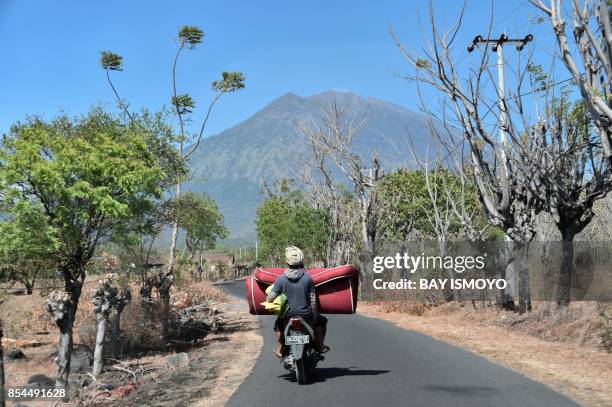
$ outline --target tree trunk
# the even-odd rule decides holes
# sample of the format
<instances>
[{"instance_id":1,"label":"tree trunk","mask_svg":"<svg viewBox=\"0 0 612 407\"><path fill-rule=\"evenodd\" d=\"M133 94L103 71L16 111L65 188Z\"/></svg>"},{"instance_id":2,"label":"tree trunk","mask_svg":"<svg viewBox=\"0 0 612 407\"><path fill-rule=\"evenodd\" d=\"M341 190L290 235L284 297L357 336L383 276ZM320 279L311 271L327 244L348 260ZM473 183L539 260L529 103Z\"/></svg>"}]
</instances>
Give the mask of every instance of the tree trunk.
<instances>
[{"instance_id":1,"label":"tree trunk","mask_svg":"<svg viewBox=\"0 0 612 407\"><path fill-rule=\"evenodd\" d=\"M178 221L174 221L172 225L172 233L170 250L167 269L167 274L171 274L173 273L176 254L177 243L178 239L179 226ZM176 184L175 191L175 199L179 197L181 193L181 184L180 182Z\"/></svg>"},{"instance_id":2,"label":"tree trunk","mask_svg":"<svg viewBox=\"0 0 612 407\"><path fill-rule=\"evenodd\" d=\"M571 300L571 283L574 272L574 246L573 242L575 234L570 230L561 230L562 238L562 253L561 266L557 288L557 304L561 307L569 305Z\"/></svg>"},{"instance_id":3,"label":"tree trunk","mask_svg":"<svg viewBox=\"0 0 612 407\"><path fill-rule=\"evenodd\" d=\"M5 407L5 401L4 386L5 382L4 373L4 358L2 344L1 346L3 335L3 325L1 320L0 323L0 407Z\"/></svg>"},{"instance_id":4,"label":"tree trunk","mask_svg":"<svg viewBox=\"0 0 612 407\"><path fill-rule=\"evenodd\" d=\"M450 280L454 279L454 271L452 268L446 270L449 281L444 291L445 301L449 302L454 300L455 301L459 301L459 294L458 290L451 290L450 285ZM448 249L448 242L444 239L438 239L438 243L440 256L443 260L446 257Z\"/></svg>"},{"instance_id":5,"label":"tree trunk","mask_svg":"<svg viewBox=\"0 0 612 407\"><path fill-rule=\"evenodd\" d=\"M61 388L68 389L68 382L70 370L71 357L73 345L73 328L76 310L69 302L67 308L67 314L65 319L62 324L58 324L60 331L60 335L58 347L58 368L55 385L56 388Z\"/></svg>"},{"instance_id":6,"label":"tree trunk","mask_svg":"<svg viewBox=\"0 0 612 407\"><path fill-rule=\"evenodd\" d=\"M347 245L345 241L339 240L334 239L334 241L330 242L327 250L326 263L326 267L336 267L348 263Z\"/></svg>"},{"instance_id":7,"label":"tree trunk","mask_svg":"<svg viewBox=\"0 0 612 407\"><path fill-rule=\"evenodd\" d=\"M169 311L169 300L170 302L169 293L170 287L173 281L174 268L179 229L179 225L177 221L174 221L172 227L172 233L170 250L168 264L162 285L164 288L159 291L162 299L162 332L164 336L167 336L169 329L168 330L170 312ZM175 190L175 198L179 197L181 193L181 183L177 182ZM166 290L165 284L169 284ZM182 154L182 144L180 151Z\"/></svg>"},{"instance_id":8,"label":"tree trunk","mask_svg":"<svg viewBox=\"0 0 612 407\"><path fill-rule=\"evenodd\" d=\"M499 254L502 259L503 259L501 267L501 279L506 280L508 287L500 289L499 305L506 310L514 311L515 308L513 292L513 287L517 286L516 277L516 261L515 244L506 234L503 246Z\"/></svg>"},{"instance_id":9,"label":"tree trunk","mask_svg":"<svg viewBox=\"0 0 612 407\"><path fill-rule=\"evenodd\" d=\"M529 252L529 242L518 242L514 243L515 257L515 270L518 280L518 302L519 300L518 309L519 313L524 313L531 310L529 264L528 254Z\"/></svg>"},{"instance_id":10,"label":"tree trunk","mask_svg":"<svg viewBox=\"0 0 612 407\"><path fill-rule=\"evenodd\" d=\"M106 329L106 325L107 321L105 316L101 313L96 315L97 323L97 332L94 353L93 371L93 375L97 377L102 371L103 365L103 360L104 340Z\"/></svg>"},{"instance_id":11,"label":"tree trunk","mask_svg":"<svg viewBox=\"0 0 612 407\"><path fill-rule=\"evenodd\" d=\"M70 370L71 357L73 345L73 328L79 300L82 290L83 283L85 278L85 270L84 265L79 265L76 270L72 269L64 270L65 288L64 292L53 292L48 299L46 305L47 310L58 327L60 332L58 347L58 366L55 387L66 389L66 394L68 394L68 382ZM77 278L72 277L76 274Z\"/></svg>"},{"instance_id":12,"label":"tree trunk","mask_svg":"<svg viewBox=\"0 0 612 407\"><path fill-rule=\"evenodd\" d=\"M124 288L114 299L113 305L115 312L112 322L111 329L112 357L119 360L121 351L120 330L122 312L131 300L132 298L131 290L128 288Z\"/></svg>"},{"instance_id":13,"label":"tree trunk","mask_svg":"<svg viewBox=\"0 0 612 407\"><path fill-rule=\"evenodd\" d=\"M169 333L170 315L170 284L163 284L159 289L159 293L161 300L161 307L162 329L162 334L165 339Z\"/></svg>"},{"instance_id":14,"label":"tree trunk","mask_svg":"<svg viewBox=\"0 0 612 407\"><path fill-rule=\"evenodd\" d=\"M121 315L121 311L116 310L113 318L111 329L111 339L112 345L111 350L113 359L120 359L121 355L120 354L121 343L120 345L120 331Z\"/></svg>"}]
</instances>

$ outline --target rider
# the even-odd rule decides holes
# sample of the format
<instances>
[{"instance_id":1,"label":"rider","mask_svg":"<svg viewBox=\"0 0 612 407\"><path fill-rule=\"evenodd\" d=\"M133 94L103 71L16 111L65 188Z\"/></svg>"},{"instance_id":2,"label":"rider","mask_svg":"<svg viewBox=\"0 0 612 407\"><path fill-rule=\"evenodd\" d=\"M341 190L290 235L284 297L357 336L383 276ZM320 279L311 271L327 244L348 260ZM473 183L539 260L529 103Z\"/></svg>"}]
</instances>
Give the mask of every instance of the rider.
<instances>
[{"instance_id":1,"label":"rider","mask_svg":"<svg viewBox=\"0 0 612 407\"><path fill-rule=\"evenodd\" d=\"M289 309L286 315L277 317L274 327L278 344L274 352L278 357L282 357L282 351L284 343L283 332L288 319L295 316L300 316L310 324L314 329L316 338L315 339L320 352L323 353L329 351L329 347L324 344L324 335L327 319L323 316L318 314L315 287L314 283L310 275L305 272L303 264L303 254L301 250L293 245L285 249L286 263L288 267L283 274L277 278L270 292L267 297L267 302L273 302L276 297L282 293L286 296Z\"/></svg>"}]
</instances>

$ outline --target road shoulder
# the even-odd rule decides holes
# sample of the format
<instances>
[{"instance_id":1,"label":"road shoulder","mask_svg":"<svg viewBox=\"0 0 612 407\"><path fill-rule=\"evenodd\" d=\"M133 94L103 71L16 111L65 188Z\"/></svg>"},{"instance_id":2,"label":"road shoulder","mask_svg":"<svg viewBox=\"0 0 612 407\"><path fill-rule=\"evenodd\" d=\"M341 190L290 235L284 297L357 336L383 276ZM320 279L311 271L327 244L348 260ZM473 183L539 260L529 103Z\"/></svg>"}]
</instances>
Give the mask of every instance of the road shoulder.
<instances>
[{"instance_id":1,"label":"road shoulder","mask_svg":"<svg viewBox=\"0 0 612 407\"><path fill-rule=\"evenodd\" d=\"M209 352L207 359L210 369L212 365L217 373L208 385L210 391L208 396L191 404L192 407L213 407L225 405L238 388L250 374L260 354L263 343L263 339L259 332L259 325L257 317L249 314L245 311L247 307L246 301L228 296L228 304L223 312L235 316L237 323L235 329L225 337L228 339Z\"/></svg>"}]
</instances>

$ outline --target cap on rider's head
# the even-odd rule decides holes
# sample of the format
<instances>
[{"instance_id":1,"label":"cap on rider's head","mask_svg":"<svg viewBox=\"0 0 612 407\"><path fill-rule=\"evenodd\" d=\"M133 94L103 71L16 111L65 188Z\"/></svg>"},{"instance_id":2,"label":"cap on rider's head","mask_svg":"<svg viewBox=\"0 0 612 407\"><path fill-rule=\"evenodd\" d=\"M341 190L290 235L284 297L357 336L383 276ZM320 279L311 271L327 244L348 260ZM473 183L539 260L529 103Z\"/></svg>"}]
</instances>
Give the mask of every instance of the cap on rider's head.
<instances>
[{"instance_id":1,"label":"cap on rider's head","mask_svg":"<svg viewBox=\"0 0 612 407\"><path fill-rule=\"evenodd\" d=\"M298 247L290 246L285 249L286 263L289 267L295 267L302 266L304 257L303 253Z\"/></svg>"}]
</instances>

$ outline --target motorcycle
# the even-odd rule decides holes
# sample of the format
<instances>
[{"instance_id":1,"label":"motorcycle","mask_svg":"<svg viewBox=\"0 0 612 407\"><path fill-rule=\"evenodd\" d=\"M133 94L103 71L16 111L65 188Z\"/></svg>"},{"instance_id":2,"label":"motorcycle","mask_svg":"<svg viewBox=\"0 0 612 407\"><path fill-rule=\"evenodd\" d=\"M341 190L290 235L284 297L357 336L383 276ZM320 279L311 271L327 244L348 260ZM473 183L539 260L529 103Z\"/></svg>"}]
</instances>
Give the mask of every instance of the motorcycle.
<instances>
[{"instance_id":1,"label":"motorcycle","mask_svg":"<svg viewBox=\"0 0 612 407\"><path fill-rule=\"evenodd\" d=\"M325 358L319 352L316 343L314 330L302 317L291 317L284 330L284 338L285 344L282 361L284 368L293 373L298 384L307 384L317 363Z\"/></svg>"}]
</instances>

